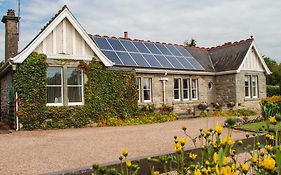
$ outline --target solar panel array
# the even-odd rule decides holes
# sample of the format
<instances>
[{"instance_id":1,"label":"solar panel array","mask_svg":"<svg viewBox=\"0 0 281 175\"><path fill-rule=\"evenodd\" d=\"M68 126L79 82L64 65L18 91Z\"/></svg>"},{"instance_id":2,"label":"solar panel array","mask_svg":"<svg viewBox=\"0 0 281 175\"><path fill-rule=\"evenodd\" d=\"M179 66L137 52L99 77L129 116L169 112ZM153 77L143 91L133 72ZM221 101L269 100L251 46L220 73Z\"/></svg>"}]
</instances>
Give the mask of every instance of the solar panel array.
<instances>
[{"instance_id":1,"label":"solar panel array","mask_svg":"<svg viewBox=\"0 0 281 175\"><path fill-rule=\"evenodd\" d=\"M204 69L197 60L195 60L192 56L184 47L165 44L137 41L133 41L121 39L113 39L111 38L94 36L93 39L97 45L107 58L108 58L116 65L123 66L140 67L163 68L169 69L200 70L204 70Z\"/></svg>"}]
</instances>

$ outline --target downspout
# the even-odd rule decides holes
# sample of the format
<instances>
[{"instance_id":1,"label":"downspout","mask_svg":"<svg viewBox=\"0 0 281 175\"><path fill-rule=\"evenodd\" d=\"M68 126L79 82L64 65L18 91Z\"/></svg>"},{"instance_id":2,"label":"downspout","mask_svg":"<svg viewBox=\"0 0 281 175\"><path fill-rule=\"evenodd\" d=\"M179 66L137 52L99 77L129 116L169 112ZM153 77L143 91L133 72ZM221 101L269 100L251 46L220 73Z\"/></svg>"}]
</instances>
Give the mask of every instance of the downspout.
<instances>
[{"instance_id":1,"label":"downspout","mask_svg":"<svg viewBox=\"0 0 281 175\"><path fill-rule=\"evenodd\" d=\"M164 76L163 76L159 79L162 81L163 89L163 104L166 105L166 81L168 81L168 78L166 77L167 75L167 71L165 71Z\"/></svg>"}]
</instances>

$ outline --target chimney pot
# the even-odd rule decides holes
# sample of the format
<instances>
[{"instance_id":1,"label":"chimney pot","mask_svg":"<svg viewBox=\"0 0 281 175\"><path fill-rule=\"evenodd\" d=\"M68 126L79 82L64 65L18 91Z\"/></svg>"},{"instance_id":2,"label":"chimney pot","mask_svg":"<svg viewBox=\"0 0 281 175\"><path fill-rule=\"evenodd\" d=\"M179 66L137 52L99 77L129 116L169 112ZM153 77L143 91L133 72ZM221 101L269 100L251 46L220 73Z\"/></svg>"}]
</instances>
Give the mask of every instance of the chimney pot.
<instances>
[{"instance_id":1,"label":"chimney pot","mask_svg":"<svg viewBox=\"0 0 281 175\"><path fill-rule=\"evenodd\" d=\"M128 32L124 32L124 38L127 39L128 37Z\"/></svg>"},{"instance_id":2,"label":"chimney pot","mask_svg":"<svg viewBox=\"0 0 281 175\"><path fill-rule=\"evenodd\" d=\"M15 11L13 9L9 9L7 12L7 16L15 16Z\"/></svg>"}]
</instances>

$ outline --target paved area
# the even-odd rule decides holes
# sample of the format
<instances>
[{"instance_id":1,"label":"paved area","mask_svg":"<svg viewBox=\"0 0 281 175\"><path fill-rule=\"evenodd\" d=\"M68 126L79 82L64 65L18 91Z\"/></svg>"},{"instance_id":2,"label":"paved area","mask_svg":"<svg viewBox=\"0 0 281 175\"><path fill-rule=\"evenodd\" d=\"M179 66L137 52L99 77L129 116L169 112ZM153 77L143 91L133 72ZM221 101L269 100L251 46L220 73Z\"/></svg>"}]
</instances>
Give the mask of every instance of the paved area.
<instances>
[{"instance_id":1,"label":"paved area","mask_svg":"<svg viewBox=\"0 0 281 175\"><path fill-rule=\"evenodd\" d=\"M173 138L175 135L183 137L184 135L181 129L183 125L187 126L187 131L190 135L194 136L198 135L200 127L204 129L208 126L212 127L218 122L223 124L224 118L196 118L198 119L181 120L158 124L120 127L86 128L76 129L55 130L43 131L35 131L29 132L27 131L15 132L11 134L0 134L0 150L1 154L0 165L0 174L28 174L28 175L45 173L88 166L90 166L94 163L104 163L118 160L121 150L126 147L129 151L129 158L144 156L148 156L165 152L173 151ZM244 133L239 131L233 131L233 138L244 138ZM191 141L188 146L192 146Z\"/></svg>"}]
</instances>

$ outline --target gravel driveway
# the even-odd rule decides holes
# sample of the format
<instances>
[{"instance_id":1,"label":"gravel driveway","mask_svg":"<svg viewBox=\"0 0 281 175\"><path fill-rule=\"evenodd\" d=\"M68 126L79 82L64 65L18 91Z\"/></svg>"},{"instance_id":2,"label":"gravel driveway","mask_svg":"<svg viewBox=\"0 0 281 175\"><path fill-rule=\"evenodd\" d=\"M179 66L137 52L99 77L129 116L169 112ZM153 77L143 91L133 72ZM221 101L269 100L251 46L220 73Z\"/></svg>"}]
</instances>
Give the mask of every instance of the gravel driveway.
<instances>
[{"instance_id":1,"label":"gravel driveway","mask_svg":"<svg viewBox=\"0 0 281 175\"><path fill-rule=\"evenodd\" d=\"M1 153L0 166L0 174L26 174L31 175L76 168L90 166L94 163L104 163L118 160L121 150L126 147L129 151L129 158L141 156L147 156L164 152L173 151L173 138L175 135L183 137L184 135L181 129L183 125L187 126L187 131L190 135L195 136L199 133L199 128L206 128L206 118L196 118L198 119L180 120L166 123L145 125L120 127L87 128L58 130L40 131L27 131L15 132L11 134L0 134L0 149ZM216 122L223 123L223 118L213 118L208 120L209 126L213 127ZM236 138L244 138L244 133L236 131L232 134Z\"/></svg>"}]
</instances>

